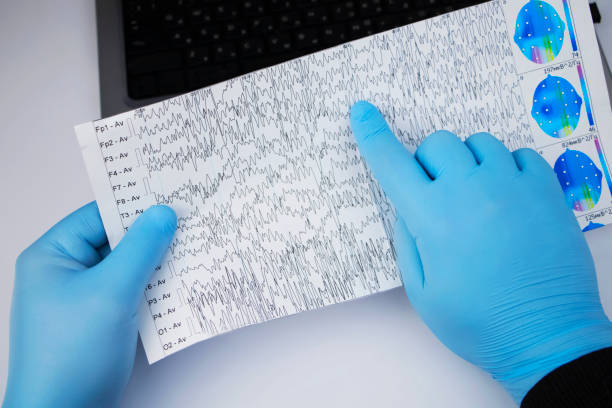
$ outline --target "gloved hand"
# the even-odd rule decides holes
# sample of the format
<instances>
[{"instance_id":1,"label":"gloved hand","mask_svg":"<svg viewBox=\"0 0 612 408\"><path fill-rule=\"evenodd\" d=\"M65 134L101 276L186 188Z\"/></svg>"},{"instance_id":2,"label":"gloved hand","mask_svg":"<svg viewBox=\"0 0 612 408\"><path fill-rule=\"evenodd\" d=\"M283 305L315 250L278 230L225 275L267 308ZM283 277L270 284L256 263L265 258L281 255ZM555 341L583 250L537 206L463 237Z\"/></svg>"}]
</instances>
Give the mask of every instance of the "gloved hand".
<instances>
[{"instance_id":1,"label":"gloved hand","mask_svg":"<svg viewBox=\"0 0 612 408\"><path fill-rule=\"evenodd\" d=\"M351 109L351 124L361 153L398 213L394 243L405 289L412 305L435 335L456 354L487 371L507 389L518 403L541 378L556 368L587 353L612 345L612 326L601 307L593 261L584 237L572 212L567 206L555 175L544 159L531 149L521 149L512 153L493 136L483 133L472 135L464 142L450 132L438 131L425 139L413 155L397 140L376 108L367 102L359 102Z\"/></svg>"},{"instance_id":2,"label":"gloved hand","mask_svg":"<svg viewBox=\"0 0 612 408\"><path fill-rule=\"evenodd\" d=\"M95 202L81 208L62 220L22 253L17 260L11 317L9 376L3 407L91 407L115 405L131 374L135 354L138 324L138 312L145 285L168 248L176 227L176 216L169 207L155 206L146 211L136 220L120 243L110 254L104 229Z\"/></svg>"}]
</instances>

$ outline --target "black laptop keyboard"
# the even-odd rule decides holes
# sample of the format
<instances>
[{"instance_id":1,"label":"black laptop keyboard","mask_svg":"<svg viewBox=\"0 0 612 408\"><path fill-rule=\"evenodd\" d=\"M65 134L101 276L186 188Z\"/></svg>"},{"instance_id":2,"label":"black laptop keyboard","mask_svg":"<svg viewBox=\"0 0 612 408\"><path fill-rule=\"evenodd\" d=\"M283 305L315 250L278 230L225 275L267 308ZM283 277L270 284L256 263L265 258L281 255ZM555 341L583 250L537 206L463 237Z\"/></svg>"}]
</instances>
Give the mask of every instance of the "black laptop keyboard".
<instances>
[{"instance_id":1,"label":"black laptop keyboard","mask_svg":"<svg viewBox=\"0 0 612 408\"><path fill-rule=\"evenodd\" d=\"M200 88L243 74L352 40L472 5L484 2L484 0L374 0L352 1L308 0L229 1L207 0L124 0L123 5L128 91L130 98L140 99L181 93Z\"/></svg>"}]
</instances>

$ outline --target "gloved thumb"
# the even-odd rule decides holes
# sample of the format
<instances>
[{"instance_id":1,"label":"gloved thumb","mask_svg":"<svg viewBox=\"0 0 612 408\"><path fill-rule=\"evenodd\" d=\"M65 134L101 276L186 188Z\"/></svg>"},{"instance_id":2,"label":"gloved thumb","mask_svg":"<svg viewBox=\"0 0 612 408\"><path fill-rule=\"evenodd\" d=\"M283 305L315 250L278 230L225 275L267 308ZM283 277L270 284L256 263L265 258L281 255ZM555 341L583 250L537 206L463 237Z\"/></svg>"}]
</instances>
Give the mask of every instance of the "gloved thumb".
<instances>
[{"instance_id":1,"label":"gloved thumb","mask_svg":"<svg viewBox=\"0 0 612 408\"><path fill-rule=\"evenodd\" d=\"M116 296L120 299L131 302L135 305L139 303L146 284L150 279L153 273L162 260L172 240L177 224L176 213L167 206L157 205L150 208L137 218L123 238L113 251L101 262L95 266L96 272L103 283L102 287L107 288L112 296Z\"/></svg>"}]
</instances>

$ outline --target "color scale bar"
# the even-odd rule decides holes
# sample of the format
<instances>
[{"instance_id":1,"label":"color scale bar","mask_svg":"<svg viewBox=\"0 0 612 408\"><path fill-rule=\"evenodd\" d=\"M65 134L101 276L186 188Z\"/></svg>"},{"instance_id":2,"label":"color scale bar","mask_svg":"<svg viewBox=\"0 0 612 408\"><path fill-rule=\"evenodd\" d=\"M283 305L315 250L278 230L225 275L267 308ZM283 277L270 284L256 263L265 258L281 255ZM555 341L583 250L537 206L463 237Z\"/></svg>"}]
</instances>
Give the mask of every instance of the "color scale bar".
<instances>
[{"instance_id":1,"label":"color scale bar","mask_svg":"<svg viewBox=\"0 0 612 408\"><path fill-rule=\"evenodd\" d=\"M577 48L577 44L575 35L573 27L573 24L570 11L569 8L569 1L567 0L563 0L563 4L569 33L572 46L574 52L578 50Z\"/></svg>"},{"instance_id":2,"label":"color scale bar","mask_svg":"<svg viewBox=\"0 0 612 408\"><path fill-rule=\"evenodd\" d=\"M580 80L586 110L589 123L590 127L594 126L594 121L591 109L587 86L583 71L580 62L577 66L578 75ZM604 174L611 194L612 194L612 182L606 161L597 136L595 136L594 141L595 145Z\"/></svg>"},{"instance_id":3,"label":"color scale bar","mask_svg":"<svg viewBox=\"0 0 612 408\"><path fill-rule=\"evenodd\" d=\"M604 155L602 150L597 136L594 137L594 142L604 174L611 194L612 194L612 181L610 177L610 174L607 167Z\"/></svg>"},{"instance_id":4,"label":"color scale bar","mask_svg":"<svg viewBox=\"0 0 612 408\"><path fill-rule=\"evenodd\" d=\"M578 74L580 81L586 110L589 123L590 126L594 126L594 121L591 109L588 91L582 68L580 62L577 65Z\"/></svg>"}]
</instances>

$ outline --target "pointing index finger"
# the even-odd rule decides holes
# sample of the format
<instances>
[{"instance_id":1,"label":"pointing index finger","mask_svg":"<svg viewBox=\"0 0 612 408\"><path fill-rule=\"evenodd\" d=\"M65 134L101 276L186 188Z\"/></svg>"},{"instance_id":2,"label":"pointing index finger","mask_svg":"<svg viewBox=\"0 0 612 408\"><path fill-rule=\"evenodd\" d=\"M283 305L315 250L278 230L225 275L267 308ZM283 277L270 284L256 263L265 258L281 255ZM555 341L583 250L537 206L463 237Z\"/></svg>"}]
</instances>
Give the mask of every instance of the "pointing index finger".
<instances>
[{"instance_id":1,"label":"pointing index finger","mask_svg":"<svg viewBox=\"0 0 612 408\"><path fill-rule=\"evenodd\" d=\"M394 135L382 115L376 107L368 102L361 101L352 106L350 116L351 126L360 151L376 178L396 208L400 213L409 212L403 215L405 219L409 220L414 209L415 201L409 198L420 193L427 184L431 181L421 166L416 160L413 154L408 151Z\"/></svg>"}]
</instances>

